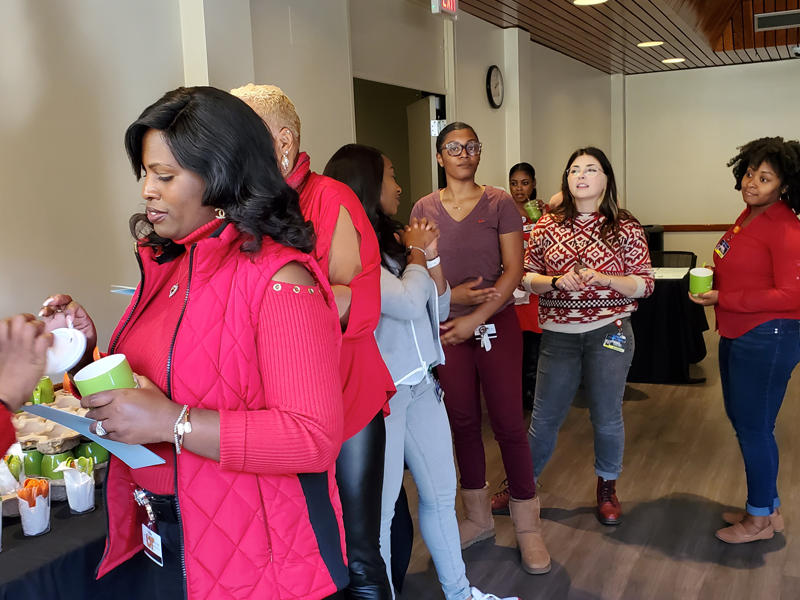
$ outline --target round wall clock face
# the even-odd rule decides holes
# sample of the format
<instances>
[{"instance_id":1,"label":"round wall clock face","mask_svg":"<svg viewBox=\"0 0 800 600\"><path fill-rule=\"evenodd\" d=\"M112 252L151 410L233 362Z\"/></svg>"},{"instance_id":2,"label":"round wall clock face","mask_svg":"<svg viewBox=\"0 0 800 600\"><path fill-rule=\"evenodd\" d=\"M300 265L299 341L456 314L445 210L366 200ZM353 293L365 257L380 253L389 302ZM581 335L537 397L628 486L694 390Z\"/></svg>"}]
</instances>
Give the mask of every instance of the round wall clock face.
<instances>
[{"instance_id":1,"label":"round wall clock face","mask_svg":"<svg viewBox=\"0 0 800 600\"><path fill-rule=\"evenodd\" d=\"M498 108L502 105L504 98L504 87L503 76L498 66L494 65L489 68L487 73L486 88L488 98L490 105L494 108Z\"/></svg>"}]
</instances>

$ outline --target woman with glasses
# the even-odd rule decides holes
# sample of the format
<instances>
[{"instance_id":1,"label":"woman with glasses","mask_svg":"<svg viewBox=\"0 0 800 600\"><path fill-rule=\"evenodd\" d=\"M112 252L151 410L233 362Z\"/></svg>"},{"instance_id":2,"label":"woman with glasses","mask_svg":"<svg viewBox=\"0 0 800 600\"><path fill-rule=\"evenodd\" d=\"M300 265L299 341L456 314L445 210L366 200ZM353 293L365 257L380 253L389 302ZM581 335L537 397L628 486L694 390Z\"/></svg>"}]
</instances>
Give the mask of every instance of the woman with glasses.
<instances>
[{"instance_id":1,"label":"woman with glasses","mask_svg":"<svg viewBox=\"0 0 800 600\"><path fill-rule=\"evenodd\" d=\"M458 525L462 549L495 535L481 432L482 414L480 392L482 387L492 428L499 444L511 494L510 511L522 557L522 566L528 573L539 574L550 571L550 559L540 534L539 505L522 416L522 336L514 305L513 292L522 277L523 240L520 216L511 197L503 190L477 184L474 177L480 161L481 144L473 128L457 121L444 128L437 138L437 160L446 172L447 186L419 200L412 211L412 218L436 222L440 232L438 248L444 275L452 290L449 320L441 325L441 341L445 350L446 364L437 367L454 438L455 451L461 476L461 495L466 518Z\"/></svg>"},{"instance_id":2,"label":"woman with glasses","mask_svg":"<svg viewBox=\"0 0 800 600\"><path fill-rule=\"evenodd\" d=\"M622 469L624 442L622 400L627 376L634 350L634 339L629 317L637 306L635 298L649 296L654 286L648 249L642 227L630 213L618 207L616 183L611 165L603 152L594 147L575 151L562 177L562 202L538 222L526 253L523 285L526 290L539 295L539 320L543 330L532 419L528 437L537 479L554 451L557 436L582 379L585 387L594 434L598 518L605 525L617 525L623 514L616 495L616 481Z\"/></svg>"}]
</instances>

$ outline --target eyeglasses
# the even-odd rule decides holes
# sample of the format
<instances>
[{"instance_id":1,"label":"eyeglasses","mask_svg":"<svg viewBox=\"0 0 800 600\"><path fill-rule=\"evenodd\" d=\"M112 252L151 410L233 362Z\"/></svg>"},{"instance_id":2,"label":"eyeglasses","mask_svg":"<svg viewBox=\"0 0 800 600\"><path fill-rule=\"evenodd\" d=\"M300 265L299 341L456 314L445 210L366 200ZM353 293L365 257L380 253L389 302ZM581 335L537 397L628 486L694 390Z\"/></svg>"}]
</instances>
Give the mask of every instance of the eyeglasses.
<instances>
[{"instance_id":1,"label":"eyeglasses","mask_svg":"<svg viewBox=\"0 0 800 600\"><path fill-rule=\"evenodd\" d=\"M578 177L582 174L587 178L595 178L598 174L603 172L600 168L593 166L589 166L583 169L577 166L573 166L567 170L567 176L573 178Z\"/></svg>"},{"instance_id":2,"label":"eyeglasses","mask_svg":"<svg viewBox=\"0 0 800 600\"><path fill-rule=\"evenodd\" d=\"M440 154L445 148L449 156L456 157L461 155L463 150L466 149L468 155L472 156L481 154L482 144L476 141L471 141L464 145L457 141L452 141L439 150Z\"/></svg>"}]
</instances>

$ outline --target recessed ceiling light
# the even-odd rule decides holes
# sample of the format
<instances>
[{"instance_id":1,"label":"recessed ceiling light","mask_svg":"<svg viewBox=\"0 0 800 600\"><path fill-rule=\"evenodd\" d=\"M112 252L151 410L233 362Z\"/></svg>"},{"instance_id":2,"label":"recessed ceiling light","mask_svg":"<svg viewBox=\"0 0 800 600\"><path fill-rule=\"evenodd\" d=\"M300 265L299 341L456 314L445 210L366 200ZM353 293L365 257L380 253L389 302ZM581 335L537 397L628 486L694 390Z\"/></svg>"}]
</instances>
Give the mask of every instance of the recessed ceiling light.
<instances>
[{"instance_id":1,"label":"recessed ceiling light","mask_svg":"<svg viewBox=\"0 0 800 600\"><path fill-rule=\"evenodd\" d=\"M580 6L586 6L595 5L607 2L607 0L573 0L573 4Z\"/></svg>"},{"instance_id":2,"label":"recessed ceiling light","mask_svg":"<svg viewBox=\"0 0 800 600\"><path fill-rule=\"evenodd\" d=\"M662 41L646 41L644 42L638 43L637 46L641 48L646 48L659 46L664 44L664 42Z\"/></svg>"},{"instance_id":3,"label":"recessed ceiling light","mask_svg":"<svg viewBox=\"0 0 800 600\"><path fill-rule=\"evenodd\" d=\"M670 58L660 61L665 64L670 64L681 63L685 61L687 59L683 58Z\"/></svg>"}]
</instances>

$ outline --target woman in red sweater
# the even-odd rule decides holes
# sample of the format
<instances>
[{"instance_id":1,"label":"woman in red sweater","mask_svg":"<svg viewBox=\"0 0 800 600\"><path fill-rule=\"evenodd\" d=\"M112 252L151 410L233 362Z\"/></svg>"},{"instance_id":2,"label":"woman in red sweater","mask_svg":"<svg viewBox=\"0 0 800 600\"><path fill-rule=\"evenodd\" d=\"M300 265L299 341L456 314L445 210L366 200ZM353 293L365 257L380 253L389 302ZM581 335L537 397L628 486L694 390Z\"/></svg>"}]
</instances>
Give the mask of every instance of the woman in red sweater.
<instances>
[{"instance_id":1,"label":"woman in red sweater","mask_svg":"<svg viewBox=\"0 0 800 600\"><path fill-rule=\"evenodd\" d=\"M395 390L391 376L380 354L374 335L380 316L380 253L376 234L358 198L349 187L336 180L311 172L309 155L300 151L300 121L292 101L276 86L249 84L231 91L251 106L269 128L274 140L274 150L282 173L289 185L299 193L302 213L313 225L317 240L312 253L328 277L335 295L342 328L340 372L343 389L344 413L344 442L337 463L337 477L344 514L350 575L349 597L362 599L391 600L391 589L380 549L381 492L383 477L385 442L384 412L388 415L388 402Z\"/></svg>"},{"instance_id":2,"label":"woman in red sweater","mask_svg":"<svg viewBox=\"0 0 800 600\"><path fill-rule=\"evenodd\" d=\"M755 140L740 148L740 153L729 162L746 207L715 248L714 290L690 299L704 306L714 305L720 338L719 357L722 390L727 414L736 432L745 465L748 492L745 512L725 513L722 518L731 526L718 530L716 536L726 543L741 543L771 538L784 527L777 490L779 453L773 431L789 379L800 358L800 220L800 142L775 137Z\"/></svg>"},{"instance_id":3,"label":"woman in red sweater","mask_svg":"<svg viewBox=\"0 0 800 600\"><path fill-rule=\"evenodd\" d=\"M33 390L44 373L46 362L46 350L52 343L52 335L44 332L44 323L37 321L32 315L24 314L0 321L0 457L14 442L16 437L11 417L30 397Z\"/></svg>"},{"instance_id":4,"label":"woman in red sweater","mask_svg":"<svg viewBox=\"0 0 800 600\"><path fill-rule=\"evenodd\" d=\"M125 144L135 175L141 180L145 211L131 218L142 279L133 300L112 337L110 352L125 354L138 377L141 389L106 391L81 399L98 433L126 443L145 444L167 461L162 465L134 470L112 457L105 492L110 526L106 549L97 573L100 577L142 549L143 529L150 519L131 493L138 489L156 513L154 528L162 539L164 565L141 577L154 588L140 597L198 600L244 598L325 598L347 584L341 514L333 468L342 440L342 408L338 369L338 325L331 291L320 268L307 253L313 248L312 231L301 214L298 196L284 181L271 157L272 140L256 115L244 103L219 89L179 87L145 110L126 132ZM49 297L41 314L56 328L70 315L87 336L89 357L98 337L87 312L67 295ZM179 435L178 425L192 426Z\"/></svg>"}]
</instances>

